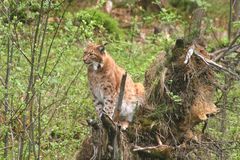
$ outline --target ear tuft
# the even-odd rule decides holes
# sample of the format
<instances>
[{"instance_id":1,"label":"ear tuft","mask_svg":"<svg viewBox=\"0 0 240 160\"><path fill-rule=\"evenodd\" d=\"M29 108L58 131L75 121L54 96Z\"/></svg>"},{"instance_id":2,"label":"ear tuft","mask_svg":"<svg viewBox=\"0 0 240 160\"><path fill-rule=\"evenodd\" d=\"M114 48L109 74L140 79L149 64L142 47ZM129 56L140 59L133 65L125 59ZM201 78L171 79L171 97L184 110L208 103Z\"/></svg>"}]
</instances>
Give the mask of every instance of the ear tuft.
<instances>
[{"instance_id":1,"label":"ear tuft","mask_svg":"<svg viewBox=\"0 0 240 160\"><path fill-rule=\"evenodd\" d=\"M102 45L105 46L109 44L110 43L106 42Z\"/></svg>"},{"instance_id":2,"label":"ear tuft","mask_svg":"<svg viewBox=\"0 0 240 160\"><path fill-rule=\"evenodd\" d=\"M94 43L90 40L89 40L85 42L84 45L85 47L90 46L94 45L92 44Z\"/></svg>"},{"instance_id":3,"label":"ear tuft","mask_svg":"<svg viewBox=\"0 0 240 160\"><path fill-rule=\"evenodd\" d=\"M108 42L104 43L104 44L99 46L98 48L100 52L100 53L104 53L105 50L105 46L109 43Z\"/></svg>"},{"instance_id":4,"label":"ear tuft","mask_svg":"<svg viewBox=\"0 0 240 160\"><path fill-rule=\"evenodd\" d=\"M103 45L102 45L98 47L98 50L101 51L99 52L103 54L105 50L105 46Z\"/></svg>"}]
</instances>

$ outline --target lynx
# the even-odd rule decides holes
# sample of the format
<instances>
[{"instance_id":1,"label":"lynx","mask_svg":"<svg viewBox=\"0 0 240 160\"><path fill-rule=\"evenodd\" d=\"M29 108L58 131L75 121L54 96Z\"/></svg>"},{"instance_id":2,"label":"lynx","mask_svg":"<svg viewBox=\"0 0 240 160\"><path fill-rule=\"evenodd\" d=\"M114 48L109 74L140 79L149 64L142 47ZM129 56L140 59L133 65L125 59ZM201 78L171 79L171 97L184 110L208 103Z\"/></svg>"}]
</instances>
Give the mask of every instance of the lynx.
<instances>
[{"instance_id":1,"label":"lynx","mask_svg":"<svg viewBox=\"0 0 240 160\"><path fill-rule=\"evenodd\" d=\"M130 75L127 75L123 100L122 103L121 110L119 114L119 118L115 119L116 115L114 115L114 111L118 100L118 96L120 91L120 85L122 77L125 73L125 70L118 66L110 55L105 51L105 45L100 45L92 43L89 43L84 51L83 61L88 67L88 79L90 87L94 100L94 104L99 117L101 117L103 113L107 114L111 118L120 123L122 129L126 129L131 121L133 120L133 117L136 107L143 104L144 100L144 86L140 83L134 83Z\"/></svg>"}]
</instances>

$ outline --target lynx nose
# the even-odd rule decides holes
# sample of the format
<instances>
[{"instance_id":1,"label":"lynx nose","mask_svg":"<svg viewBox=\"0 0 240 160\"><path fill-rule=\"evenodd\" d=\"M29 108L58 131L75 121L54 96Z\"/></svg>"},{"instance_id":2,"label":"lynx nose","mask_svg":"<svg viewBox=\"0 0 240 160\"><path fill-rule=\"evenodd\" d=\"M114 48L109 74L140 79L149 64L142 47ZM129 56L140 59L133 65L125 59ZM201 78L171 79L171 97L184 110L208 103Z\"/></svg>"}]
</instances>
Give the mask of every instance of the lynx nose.
<instances>
[{"instance_id":1,"label":"lynx nose","mask_svg":"<svg viewBox=\"0 0 240 160\"><path fill-rule=\"evenodd\" d=\"M83 62L86 64L90 64L90 61L85 57L83 57Z\"/></svg>"},{"instance_id":2,"label":"lynx nose","mask_svg":"<svg viewBox=\"0 0 240 160\"><path fill-rule=\"evenodd\" d=\"M83 62L86 63L87 59L86 57L83 57Z\"/></svg>"}]
</instances>

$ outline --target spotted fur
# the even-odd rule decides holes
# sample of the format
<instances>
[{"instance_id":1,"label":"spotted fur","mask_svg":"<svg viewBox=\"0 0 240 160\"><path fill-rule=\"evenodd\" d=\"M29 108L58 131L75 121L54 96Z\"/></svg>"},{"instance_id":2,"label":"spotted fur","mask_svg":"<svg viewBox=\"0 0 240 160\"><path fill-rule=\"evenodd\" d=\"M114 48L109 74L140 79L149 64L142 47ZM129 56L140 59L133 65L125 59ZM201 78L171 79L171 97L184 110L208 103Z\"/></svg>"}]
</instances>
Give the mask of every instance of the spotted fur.
<instances>
[{"instance_id":1,"label":"spotted fur","mask_svg":"<svg viewBox=\"0 0 240 160\"><path fill-rule=\"evenodd\" d=\"M88 65L88 80L90 85L90 89L94 98L94 104L97 112L100 117L104 111L109 117L114 118L114 112L118 97L120 89L120 85L122 77L125 72L125 70L118 66L109 54L105 50L104 46L91 43L90 42L84 51L83 62ZM121 111L119 114L119 119L114 119L121 122L123 128L127 128L128 122L132 121L134 113L136 107L142 104L144 100L144 88L142 84L133 82L130 75L128 74L126 81L125 87L125 91L122 104Z\"/></svg>"}]
</instances>

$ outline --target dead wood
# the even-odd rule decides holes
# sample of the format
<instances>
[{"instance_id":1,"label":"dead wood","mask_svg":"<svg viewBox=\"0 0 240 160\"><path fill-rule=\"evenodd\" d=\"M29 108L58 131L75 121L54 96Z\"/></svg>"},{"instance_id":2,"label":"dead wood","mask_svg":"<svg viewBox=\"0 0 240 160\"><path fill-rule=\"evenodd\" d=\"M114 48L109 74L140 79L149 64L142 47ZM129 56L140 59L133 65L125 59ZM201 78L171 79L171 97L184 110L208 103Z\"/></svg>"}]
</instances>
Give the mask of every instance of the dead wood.
<instances>
[{"instance_id":1,"label":"dead wood","mask_svg":"<svg viewBox=\"0 0 240 160\"><path fill-rule=\"evenodd\" d=\"M216 58L215 56L214 61L217 61L224 57L227 53L229 53L234 52L231 50L236 48L237 51L240 47L239 45L236 46L239 46L234 48L234 45L240 37L240 34L238 34L231 42L228 48L226 49L228 50L224 50L226 51L219 53L221 54L216 55Z\"/></svg>"},{"instance_id":2,"label":"dead wood","mask_svg":"<svg viewBox=\"0 0 240 160\"><path fill-rule=\"evenodd\" d=\"M120 119L119 117L120 111L121 113L121 108L124 94L125 90L125 86L127 75L127 71L122 77L120 86L120 90L118 98L117 105L114 111L114 120L116 120Z\"/></svg>"}]
</instances>

